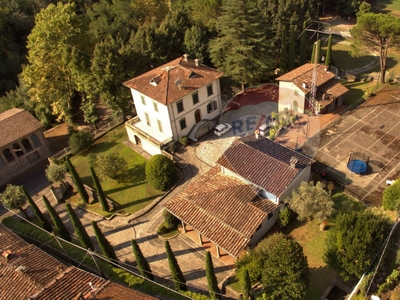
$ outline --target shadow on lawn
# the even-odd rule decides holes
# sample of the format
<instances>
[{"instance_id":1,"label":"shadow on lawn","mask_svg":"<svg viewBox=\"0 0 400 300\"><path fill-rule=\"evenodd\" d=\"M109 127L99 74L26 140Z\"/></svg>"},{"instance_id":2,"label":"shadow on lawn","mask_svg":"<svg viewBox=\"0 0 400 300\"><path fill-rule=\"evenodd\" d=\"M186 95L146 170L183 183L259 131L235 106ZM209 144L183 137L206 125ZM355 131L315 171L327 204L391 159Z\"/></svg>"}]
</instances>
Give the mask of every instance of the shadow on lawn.
<instances>
[{"instance_id":1,"label":"shadow on lawn","mask_svg":"<svg viewBox=\"0 0 400 300\"><path fill-rule=\"evenodd\" d=\"M330 285L335 278L342 281L342 279L337 271L327 266L315 268L310 268L310 285L307 290L306 299L314 300L312 299L318 300L324 293Z\"/></svg>"},{"instance_id":2,"label":"shadow on lawn","mask_svg":"<svg viewBox=\"0 0 400 300\"><path fill-rule=\"evenodd\" d=\"M145 162L141 164L128 169L122 174L121 174L116 178L119 184L120 183L129 183L133 182L140 183L140 184L146 179L145 172L145 167L146 163Z\"/></svg>"},{"instance_id":3,"label":"shadow on lawn","mask_svg":"<svg viewBox=\"0 0 400 300\"><path fill-rule=\"evenodd\" d=\"M86 155L90 153L94 153L97 155L102 154L100 153L106 152L112 148L116 145L117 145L117 141L102 141L101 143L97 144L95 143L86 154Z\"/></svg>"},{"instance_id":4,"label":"shadow on lawn","mask_svg":"<svg viewBox=\"0 0 400 300\"><path fill-rule=\"evenodd\" d=\"M137 200L133 201L120 205L115 208L115 211L118 211L123 210L129 207L140 204L144 202L147 202L155 199L159 196L157 195L155 196L153 196Z\"/></svg>"}]
</instances>

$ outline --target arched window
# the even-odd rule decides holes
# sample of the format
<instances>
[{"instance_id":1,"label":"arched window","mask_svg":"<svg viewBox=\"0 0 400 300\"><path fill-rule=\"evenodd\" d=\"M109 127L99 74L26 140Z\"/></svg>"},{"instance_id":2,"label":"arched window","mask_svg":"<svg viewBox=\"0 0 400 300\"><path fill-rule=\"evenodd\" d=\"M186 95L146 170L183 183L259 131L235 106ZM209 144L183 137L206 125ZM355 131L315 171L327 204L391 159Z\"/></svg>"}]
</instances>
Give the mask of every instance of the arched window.
<instances>
[{"instance_id":1,"label":"arched window","mask_svg":"<svg viewBox=\"0 0 400 300\"><path fill-rule=\"evenodd\" d=\"M25 139L22 140L22 144L26 152L29 152L33 150L33 148L29 140L25 138Z\"/></svg>"},{"instance_id":2,"label":"arched window","mask_svg":"<svg viewBox=\"0 0 400 300\"><path fill-rule=\"evenodd\" d=\"M14 161L15 159L15 158L11 152L10 149L7 148L3 150L3 154L7 161L10 162Z\"/></svg>"},{"instance_id":3,"label":"arched window","mask_svg":"<svg viewBox=\"0 0 400 300\"><path fill-rule=\"evenodd\" d=\"M40 147L41 145L40 141L36 134L32 134L34 135L31 135L31 139L33 143L36 148Z\"/></svg>"},{"instance_id":4,"label":"arched window","mask_svg":"<svg viewBox=\"0 0 400 300\"><path fill-rule=\"evenodd\" d=\"M18 143L14 143L13 146L13 150L14 152L18 157L24 154L24 153L22 149Z\"/></svg>"}]
</instances>

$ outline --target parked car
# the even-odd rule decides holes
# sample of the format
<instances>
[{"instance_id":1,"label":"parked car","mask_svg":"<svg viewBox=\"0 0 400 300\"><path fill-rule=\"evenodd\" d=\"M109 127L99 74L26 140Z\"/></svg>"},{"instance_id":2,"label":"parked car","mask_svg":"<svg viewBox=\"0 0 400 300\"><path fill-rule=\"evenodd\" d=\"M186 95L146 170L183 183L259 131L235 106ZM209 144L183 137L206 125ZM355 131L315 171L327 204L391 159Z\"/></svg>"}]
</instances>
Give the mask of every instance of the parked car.
<instances>
[{"instance_id":1,"label":"parked car","mask_svg":"<svg viewBox=\"0 0 400 300\"><path fill-rule=\"evenodd\" d=\"M216 126L214 130L214 134L218 136L221 136L229 131L232 127L230 124L226 123L222 124L220 124Z\"/></svg>"}]
</instances>

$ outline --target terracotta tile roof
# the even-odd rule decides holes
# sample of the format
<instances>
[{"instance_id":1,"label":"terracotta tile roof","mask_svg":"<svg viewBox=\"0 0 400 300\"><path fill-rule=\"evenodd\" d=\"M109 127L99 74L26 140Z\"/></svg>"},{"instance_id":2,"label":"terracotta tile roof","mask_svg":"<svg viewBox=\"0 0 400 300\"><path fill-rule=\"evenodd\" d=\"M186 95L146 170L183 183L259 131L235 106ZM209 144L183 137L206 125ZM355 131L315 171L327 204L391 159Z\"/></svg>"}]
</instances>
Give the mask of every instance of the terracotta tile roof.
<instances>
[{"instance_id":1,"label":"terracotta tile roof","mask_svg":"<svg viewBox=\"0 0 400 300\"><path fill-rule=\"evenodd\" d=\"M266 199L270 204L262 206L253 203L253 200L257 201L263 201L257 195L258 189L236 178L221 173L219 167L214 167L195 181L164 205L166 209L214 243L218 245L233 256L237 257L241 250L245 248L261 223L267 217L268 213L273 211L279 206Z\"/></svg>"},{"instance_id":2,"label":"terracotta tile roof","mask_svg":"<svg viewBox=\"0 0 400 300\"><path fill-rule=\"evenodd\" d=\"M76 296L80 293L87 299L92 296L90 295L98 292L95 291L104 287L108 282L108 281L95 275L82 270L75 267L71 266L62 273L55 278L52 282L40 291L35 295L31 296L30 299L55 300L53 299L64 300L70 300ZM95 290L93 290L89 283L90 281Z\"/></svg>"},{"instance_id":3,"label":"terracotta tile roof","mask_svg":"<svg viewBox=\"0 0 400 300\"><path fill-rule=\"evenodd\" d=\"M14 108L1 113L0 114L0 147L7 145L19 138L25 136L38 129L44 126L34 117L28 112L22 109Z\"/></svg>"},{"instance_id":4,"label":"terracotta tile roof","mask_svg":"<svg viewBox=\"0 0 400 300\"><path fill-rule=\"evenodd\" d=\"M197 67L194 61L188 59L186 62L182 56L170 62L127 81L122 84L137 91L165 105L172 103L180 99L184 96L193 92L203 86L224 75L217 70L199 63ZM178 83L177 80L181 80L179 85Z\"/></svg>"},{"instance_id":5,"label":"terracotta tile roof","mask_svg":"<svg viewBox=\"0 0 400 300\"><path fill-rule=\"evenodd\" d=\"M335 76L332 72L326 71L325 66L321 64L316 64L316 85L320 93L320 97L316 96L317 100L322 99L321 96L327 93L331 94L334 99L342 95L349 90L341 84L334 78ZM313 74L315 64L307 63L275 79L281 81L290 81L306 94L310 93ZM305 83L306 87L302 84Z\"/></svg>"},{"instance_id":6,"label":"terracotta tile roof","mask_svg":"<svg viewBox=\"0 0 400 300\"><path fill-rule=\"evenodd\" d=\"M18 250L29 245L29 244L11 231L2 225L0 225L0 254L3 255L3 252L7 251L8 252L9 250L9 253L14 253Z\"/></svg>"},{"instance_id":7,"label":"terracotta tile roof","mask_svg":"<svg viewBox=\"0 0 400 300\"><path fill-rule=\"evenodd\" d=\"M135 290L125 287L121 285L110 282L110 283L106 285L103 289L92 298L90 299L106 300L104 299L122 300L126 300L130 299L135 300L154 300L158 299L158 298L144 294Z\"/></svg>"},{"instance_id":8,"label":"terracotta tile roof","mask_svg":"<svg viewBox=\"0 0 400 300\"><path fill-rule=\"evenodd\" d=\"M264 189L268 192L280 197L287 187L297 175L301 171L308 165L314 162L314 160L288 148L272 141L266 138L262 138L256 139L253 134L248 136L234 141L234 142L217 161L218 164L226 168L239 175L245 179ZM298 160L294 168L290 166L290 161L293 157Z\"/></svg>"}]
</instances>

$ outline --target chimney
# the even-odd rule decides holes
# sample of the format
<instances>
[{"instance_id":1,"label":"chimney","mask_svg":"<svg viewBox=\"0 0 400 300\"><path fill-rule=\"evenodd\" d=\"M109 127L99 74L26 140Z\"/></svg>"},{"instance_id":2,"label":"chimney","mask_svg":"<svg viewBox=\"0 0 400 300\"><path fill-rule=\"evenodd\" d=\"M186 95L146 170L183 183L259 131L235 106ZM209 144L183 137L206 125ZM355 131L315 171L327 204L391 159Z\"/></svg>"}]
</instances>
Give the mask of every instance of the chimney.
<instances>
[{"instance_id":1,"label":"chimney","mask_svg":"<svg viewBox=\"0 0 400 300\"><path fill-rule=\"evenodd\" d=\"M194 58L195 66L199 66L199 61L197 58L195 60Z\"/></svg>"},{"instance_id":2,"label":"chimney","mask_svg":"<svg viewBox=\"0 0 400 300\"><path fill-rule=\"evenodd\" d=\"M184 61L188 61L188 54L184 54L183 57L184 57Z\"/></svg>"},{"instance_id":3,"label":"chimney","mask_svg":"<svg viewBox=\"0 0 400 300\"><path fill-rule=\"evenodd\" d=\"M305 82L303 82L302 85L303 88L307 88L307 83Z\"/></svg>"},{"instance_id":4,"label":"chimney","mask_svg":"<svg viewBox=\"0 0 400 300\"><path fill-rule=\"evenodd\" d=\"M296 157L292 156L289 162L290 163L290 167L294 169L295 168L298 161L298 159Z\"/></svg>"}]
</instances>

